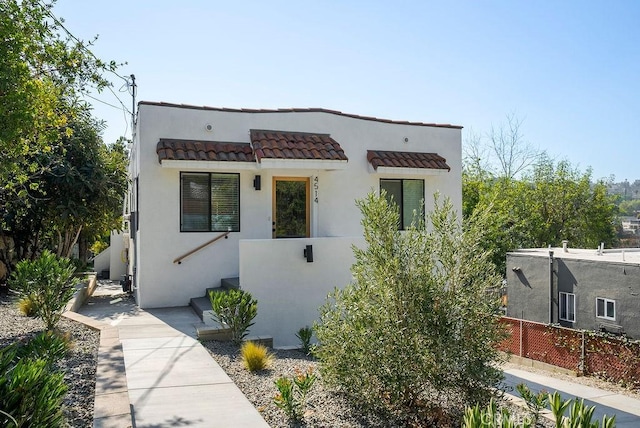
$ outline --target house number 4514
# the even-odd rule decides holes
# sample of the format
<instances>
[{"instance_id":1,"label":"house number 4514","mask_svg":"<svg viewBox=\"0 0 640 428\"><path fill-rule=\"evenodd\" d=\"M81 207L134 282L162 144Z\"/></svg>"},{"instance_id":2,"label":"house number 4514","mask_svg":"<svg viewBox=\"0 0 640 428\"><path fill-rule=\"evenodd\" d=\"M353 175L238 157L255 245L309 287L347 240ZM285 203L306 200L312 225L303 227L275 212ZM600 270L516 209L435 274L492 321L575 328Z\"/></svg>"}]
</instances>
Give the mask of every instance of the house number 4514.
<instances>
[{"instance_id":1,"label":"house number 4514","mask_svg":"<svg viewBox=\"0 0 640 428\"><path fill-rule=\"evenodd\" d=\"M313 184L314 198L314 202L317 203L318 203L319 184L319 180L318 176L315 176L313 179Z\"/></svg>"}]
</instances>

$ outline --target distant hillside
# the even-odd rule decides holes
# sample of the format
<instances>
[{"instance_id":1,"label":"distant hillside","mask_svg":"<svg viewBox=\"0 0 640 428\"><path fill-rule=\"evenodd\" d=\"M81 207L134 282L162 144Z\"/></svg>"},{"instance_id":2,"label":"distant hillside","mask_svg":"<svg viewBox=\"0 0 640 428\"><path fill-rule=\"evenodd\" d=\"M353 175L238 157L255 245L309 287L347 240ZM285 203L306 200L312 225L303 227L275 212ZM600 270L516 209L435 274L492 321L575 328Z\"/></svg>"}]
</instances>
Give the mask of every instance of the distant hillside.
<instances>
[{"instance_id":1,"label":"distant hillside","mask_svg":"<svg viewBox=\"0 0 640 428\"><path fill-rule=\"evenodd\" d=\"M640 180L637 180L630 182L626 180L622 182L612 183L608 186L608 192L611 194L616 194L622 196L622 200L631 200L640 199Z\"/></svg>"}]
</instances>

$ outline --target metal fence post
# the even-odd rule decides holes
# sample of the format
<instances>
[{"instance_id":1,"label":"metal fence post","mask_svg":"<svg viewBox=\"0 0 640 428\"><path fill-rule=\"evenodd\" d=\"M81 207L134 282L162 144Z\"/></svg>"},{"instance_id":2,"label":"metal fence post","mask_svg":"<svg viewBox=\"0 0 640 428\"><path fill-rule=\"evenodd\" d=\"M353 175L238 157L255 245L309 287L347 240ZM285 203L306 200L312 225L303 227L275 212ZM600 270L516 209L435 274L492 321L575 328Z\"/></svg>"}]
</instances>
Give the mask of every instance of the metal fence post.
<instances>
[{"instance_id":1,"label":"metal fence post","mask_svg":"<svg viewBox=\"0 0 640 428\"><path fill-rule=\"evenodd\" d=\"M585 346L585 332L586 331L582 330L581 335L581 348L580 369L581 375L585 374L586 363Z\"/></svg>"},{"instance_id":2,"label":"metal fence post","mask_svg":"<svg viewBox=\"0 0 640 428\"><path fill-rule=\"evenodd\" d=\"M519 344L519 348L520 352L519 353L521 358L523 355L523 321L524 320L520 319Z\"/></svg>"}]
</instances>

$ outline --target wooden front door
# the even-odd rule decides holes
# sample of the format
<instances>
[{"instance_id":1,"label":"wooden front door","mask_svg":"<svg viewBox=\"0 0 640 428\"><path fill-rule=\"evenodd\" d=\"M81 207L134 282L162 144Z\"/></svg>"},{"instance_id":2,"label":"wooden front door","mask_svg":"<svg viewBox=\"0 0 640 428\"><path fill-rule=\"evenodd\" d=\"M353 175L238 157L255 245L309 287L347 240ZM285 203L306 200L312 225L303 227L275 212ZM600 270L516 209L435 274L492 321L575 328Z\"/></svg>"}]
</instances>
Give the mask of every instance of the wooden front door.
<instances>
[{"instance_id":1,"label":"wooden front door","mask_svg":"<svg viewBox=\"0 0 640 428\"><path fill-rule=\"evenodd\" d=\"M307 177L273 177L273 197L272 234L273 238L298 238L310 236L310 179Z\"/></svg>"}]
</instances>

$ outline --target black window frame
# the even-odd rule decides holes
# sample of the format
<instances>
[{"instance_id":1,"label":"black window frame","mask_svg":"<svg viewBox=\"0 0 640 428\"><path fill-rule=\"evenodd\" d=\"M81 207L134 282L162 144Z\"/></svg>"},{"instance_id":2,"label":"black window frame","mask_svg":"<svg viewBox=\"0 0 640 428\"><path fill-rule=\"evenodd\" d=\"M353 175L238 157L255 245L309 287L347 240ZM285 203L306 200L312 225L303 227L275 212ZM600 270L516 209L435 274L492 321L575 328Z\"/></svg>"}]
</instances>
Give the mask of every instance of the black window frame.
<instances>
[{"instance_id":1,"label":"black window frame","mask_svg":"<svg viewBox=\"0 0 640 428\"><path fill-rule=\"evenodd\" d=\"M217 172L181 171L180 174L180 201L179 205L180 225L180 233L206 233L235 232L241 232L241 207L240 203L241 197L241 184L240 173ZM211 193L212 181L212 175L227 175L237 177L237 189L238 187L236 206L237 204L237 229L228 230L228 228L223 230L213 229L212 220ZM208 223L208 228L200 230L184 230L183 226L183 179L185 175L207 175L208 179L208 188L209 200L207 217Z\"/></svg>"},{"instance_id":2,"label":"black window frame","mask_svg":"<svg viewBox=\"0 0 640 428\"><path fill-rule=\"evenodd\" d=\"M422 212L420 213L424 222L425 216L425 209L424 205L425 201L425 193L426 185L424 179L393 178L380 178L379 188L382 193L382 183L386 181L388 182L393 181L400 181L400 201L392 201L399 207L399 223L398 230L406 230L411 224L404 224L404 219L405 215L404 210L404 181L418 181L422 183L422 191L421 204Z\"/></svg>"}]
</instances>

